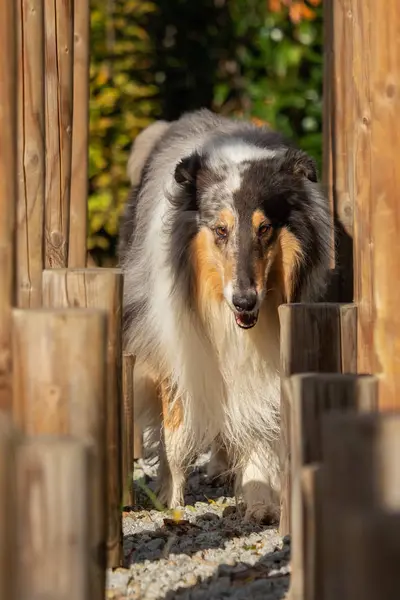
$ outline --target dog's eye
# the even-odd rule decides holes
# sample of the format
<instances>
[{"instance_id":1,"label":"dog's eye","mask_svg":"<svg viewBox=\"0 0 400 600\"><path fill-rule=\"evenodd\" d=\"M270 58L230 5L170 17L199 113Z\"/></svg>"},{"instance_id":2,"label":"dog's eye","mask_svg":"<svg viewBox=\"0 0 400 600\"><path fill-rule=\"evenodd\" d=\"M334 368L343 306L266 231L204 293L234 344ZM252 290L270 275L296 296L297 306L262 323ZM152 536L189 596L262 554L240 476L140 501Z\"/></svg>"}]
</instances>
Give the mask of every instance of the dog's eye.
<instances>
[{"instance_id":1,"label":"dog's eye","mask_svg":"<svg viewBox=\"0 0 400 600\"><path fill-rule=\"evenodd\" d=\"M227 227L223 226L218 226L215 228L215 232L218 237L222 239L226 238L228 234L228 232Z\"/></svg>"},{"instance_id":2,"label":"dog's eye","mask_svg":"<svg viewBox=\"0 0 400 600\"><path fill-rule=\"evenodd\" d=\"M262 223L264 224L261 224L258 230L258 234L261 236L265 235L266 234L270 231L271 227L271 225L267 223Z\"/></svg>"}]
</instances>

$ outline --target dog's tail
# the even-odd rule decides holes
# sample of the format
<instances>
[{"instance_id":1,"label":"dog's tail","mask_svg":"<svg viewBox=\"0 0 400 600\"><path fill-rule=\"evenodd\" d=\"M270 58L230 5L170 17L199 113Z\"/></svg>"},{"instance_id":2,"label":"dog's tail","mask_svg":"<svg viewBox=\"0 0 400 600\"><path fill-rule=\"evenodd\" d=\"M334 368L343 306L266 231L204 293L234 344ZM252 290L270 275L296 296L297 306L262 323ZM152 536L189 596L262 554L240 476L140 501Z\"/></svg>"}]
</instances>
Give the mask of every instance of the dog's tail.
<instances>
[{"instance_id":1,"label":"dog's tail","mask_svg":"<svg viewBox=\"0 0 400 600\"><path fill-rule=\"evenodd\" d=\"M140 182L142 172L147 159L156 144L169 127L170 123L166 121L160 120L153 123L146 128L136 137L134 142L133 142L127 166L127 173L132 186L138 186Z\"/></svg>"}]
</instances>

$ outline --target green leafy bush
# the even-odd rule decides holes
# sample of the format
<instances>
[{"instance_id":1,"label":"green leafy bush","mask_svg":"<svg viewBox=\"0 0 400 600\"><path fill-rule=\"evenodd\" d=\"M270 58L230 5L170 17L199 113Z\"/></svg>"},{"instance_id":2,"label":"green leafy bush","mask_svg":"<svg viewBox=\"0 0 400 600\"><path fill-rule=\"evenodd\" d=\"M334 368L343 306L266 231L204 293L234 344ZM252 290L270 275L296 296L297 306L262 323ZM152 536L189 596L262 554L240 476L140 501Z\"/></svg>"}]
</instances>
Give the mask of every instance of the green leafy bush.
<instances>
[{"instance_id":1,"label":"green leafy bush","mask_svg":"<svg viewBox=\"0 0 400 600\"><path fill-rule=\"evenodd\" d=\"M89 167L89 234L88 247L100 260L108 255L114 256L118 225L118 218L126 198L128 183L126 175L126 163L130 147L135 136L158 116L159 110L158 90L155 84L152 70L153 44L147 31L148 19L156 10L155 2L139 0L115 0L107 3L102 0L93 0L91 4L90 128Z\"/></svg>"}]
</instances>

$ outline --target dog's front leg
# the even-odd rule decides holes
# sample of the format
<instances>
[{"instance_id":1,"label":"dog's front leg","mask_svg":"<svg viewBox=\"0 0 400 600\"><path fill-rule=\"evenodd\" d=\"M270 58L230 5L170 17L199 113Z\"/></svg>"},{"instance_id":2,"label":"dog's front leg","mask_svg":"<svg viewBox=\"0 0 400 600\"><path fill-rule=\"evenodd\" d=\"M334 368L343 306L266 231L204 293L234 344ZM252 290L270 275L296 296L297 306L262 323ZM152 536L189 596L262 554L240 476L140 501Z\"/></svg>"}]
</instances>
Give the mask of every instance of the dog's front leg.
<instances>
[{"instance_id":1,"label":"dog's front leg","mask_svg":"<svg viewBox=\"0 0 400 600\"><path fill-rule=\"evenodd\" d=\"M241 483L243 498L246 505L245 521L267 522L275 522L279 520L280 485L279 460L276 448L277 444L267 444L252 449L245 461L242 472Z\"/></svg>"},{"instance_id":2,"label":"dog's front leg","mask_svg":"<svg viewBox=\"0 0 400 600\"><path fill-rule=\"evenodd\" d=\"M162 438L160 446L160 464L158 480L158 494L159 500L170 508L174 508L178 506L183 506L184 502L184 490L187 470L190 460L190 448L189 441L185 432L183 407L180 399L175 397L175 391L168 381L164 381L160 386L159 393L160 393L162 408Z\"/></svg>"},{"instance_id":3,"label":"dog's front leg","mask_svg":"<svg viewBox=\"0 0 400 600\"><path fill-rule=\"evenodd\" d=\"M174 508L184 505L184 490L186 479L187 465L190 463L183 440L183 429L181 425L178 429L172 429L164 428L163 437L160 449L160 464L158 478L158 497L161 502L169 508Z\"/></svg>"}]
</instances>

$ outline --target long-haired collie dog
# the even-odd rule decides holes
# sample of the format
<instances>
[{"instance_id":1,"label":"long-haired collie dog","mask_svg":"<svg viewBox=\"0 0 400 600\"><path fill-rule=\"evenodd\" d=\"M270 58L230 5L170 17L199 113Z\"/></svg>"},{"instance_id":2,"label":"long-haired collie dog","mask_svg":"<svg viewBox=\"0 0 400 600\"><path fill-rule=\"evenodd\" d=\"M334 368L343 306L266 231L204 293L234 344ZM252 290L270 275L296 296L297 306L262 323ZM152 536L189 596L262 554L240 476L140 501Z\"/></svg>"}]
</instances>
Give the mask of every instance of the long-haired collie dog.
<instances>
[{"instance_id":1,"label":"long-haired collie dog","mask_svg":"<svg viewBox=\"0 0 400 600\"><path fill-rule=\"evenodd\" d=\"M128 167L132 186L120 232L120 261L125 277L124 306L125 348L137 356L134 383L135 407L141 424L158 432L160 442L159 499L170 507L182 505L186 471L197 453L213 445L212 474L227 468L233 474L246 506L245 520L278 519L280 484L278 449L280 403L278 306L283 302L318 301L326 286L331 252L331 223L328 203L318 184L314 160L269 128L222 117L204 109L183 115L175 122L158 121L140 134L133 146Z\"/></svg>"}]
</instances>

